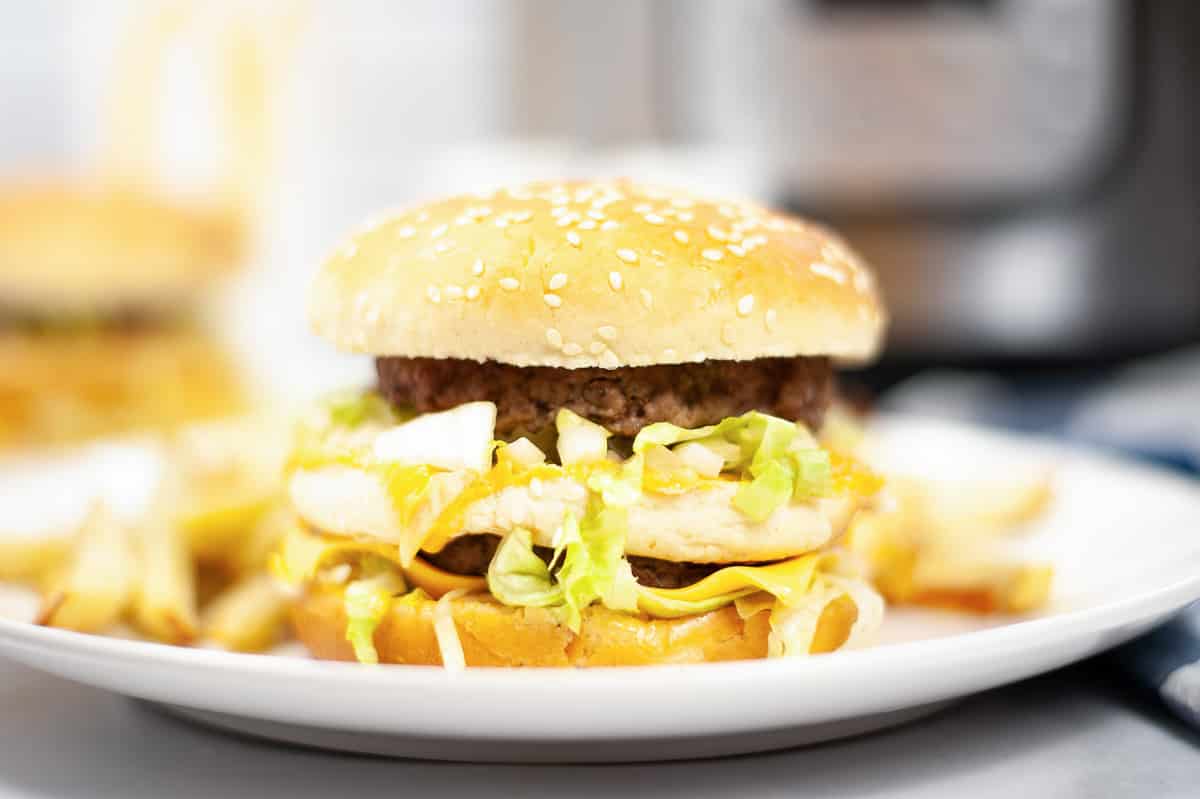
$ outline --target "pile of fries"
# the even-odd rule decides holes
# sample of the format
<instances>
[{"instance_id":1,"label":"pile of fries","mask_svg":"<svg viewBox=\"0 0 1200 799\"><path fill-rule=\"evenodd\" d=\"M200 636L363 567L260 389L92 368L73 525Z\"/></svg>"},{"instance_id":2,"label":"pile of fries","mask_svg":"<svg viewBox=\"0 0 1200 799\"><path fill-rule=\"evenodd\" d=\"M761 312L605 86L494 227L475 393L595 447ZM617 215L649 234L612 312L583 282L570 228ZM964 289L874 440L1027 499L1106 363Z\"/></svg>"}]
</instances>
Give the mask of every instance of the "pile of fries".
<instances>
[{"instance_id":1,"label":"pile of fries","mask_svg":"<svg viewBox=\"0 0 1200 799\"><path fill-rule=\"evenodd\" d=\"M943 483L891 476L875 507L857 513L846 536L849 548L864 558L876 587L892 605L916 605L979 613L1029 613L1047 604L1054 569L1023 554L1016 544L1028 525L1044 513L1053 496L1049 475L1032 476L1004 481L960 481Z\"/></svg>"},{"instance_id":2,"label":"pile of fries","mask_svg":"<svg viewBox=\"0 0 1200 799\"><path fill-rule=\"evenodd\" d=\"M282 505L280 477L287 432L277 423L257 417L193 425L167 440L163 474L152 502L141 518L131 522L97 501L77 528L57 535L30 537L0 535L0 582L19 582L36 589L42 598L37 623L87 633L133 635L176 645L210 645L237 651L265 651L285 637L288 597L267 572L267 562L289 519Z\"/></svg>"}]
</instances>

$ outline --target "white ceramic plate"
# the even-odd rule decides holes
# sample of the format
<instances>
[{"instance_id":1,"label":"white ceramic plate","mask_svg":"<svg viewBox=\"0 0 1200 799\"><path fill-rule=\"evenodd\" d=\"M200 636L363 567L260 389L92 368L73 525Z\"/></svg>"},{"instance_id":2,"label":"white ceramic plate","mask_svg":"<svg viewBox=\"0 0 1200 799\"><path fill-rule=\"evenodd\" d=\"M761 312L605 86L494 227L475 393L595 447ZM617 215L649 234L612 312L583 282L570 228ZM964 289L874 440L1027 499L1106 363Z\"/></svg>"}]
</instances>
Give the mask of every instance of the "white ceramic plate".
<instances>
[{"instance_id":1,"label":"white ceramic plate","mask_svg":"<svg viewBox=\"0 0 1200 799\"><path fill-rule=\"evenodd\" d=\"M1038 526L1036 544L1055 561L1058 574L1052 605L1039 619L986 621L938 614L892 613L878 648L801 659L669 667L581 670L472 670L455 675L430 667L377 667L313 662L299 657L239 655L76 634L0 620L0 653L47 672L157 703L180 715L250 734L311 745L387 754L448 759L550 761L650 760L738 753L783 747L852 734L917 717L962 696L1052 669L1128 640L1200 596L1200 490L1195 483L1143 467L1032 440L921 420L893 419L881 424L881 453L900 468L953 477L1051 465L1056 469L1058 494L1052 510Z\"/></svg>"}]
</instances>

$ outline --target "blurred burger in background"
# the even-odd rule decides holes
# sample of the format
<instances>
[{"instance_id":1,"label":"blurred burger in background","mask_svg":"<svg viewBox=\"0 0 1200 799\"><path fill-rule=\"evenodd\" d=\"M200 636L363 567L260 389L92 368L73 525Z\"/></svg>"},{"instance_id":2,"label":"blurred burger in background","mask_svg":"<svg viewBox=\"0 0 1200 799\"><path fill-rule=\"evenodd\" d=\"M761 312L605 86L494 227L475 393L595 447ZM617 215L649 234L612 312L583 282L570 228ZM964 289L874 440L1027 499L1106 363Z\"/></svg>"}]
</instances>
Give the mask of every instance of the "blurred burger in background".
<instances>
[{"instance_id":1,"label":"blurred burger in background","mask_svg":"<svg viewBox=\"0 0 1200 799\"><path fill-rule=\"evenodd\" d=\"M378 386L329 399L305 420L291 460L288 493L299 522L279 553L278 570L304 589L293 615L298 636L317 657L375 662L510 666L627 665L792 656L832 651L869 639L881 619L882 603L838 544L853 512L879 489L880 480L850 456L821 443L823 421L835 394L834 362L869 360L879 348L886 318L870 271L839 237L824 228L747 203L715 200L629 181L532 184L445 200L376 220L327 262L313 289L310 310L317 331L345 350L375 356Z\"/></svg>"},{"instance_id":2,"label":"blurred burger in background","mask_svg":"<svg viewBox=\"0 0 1200 799\"><path fill-rule=\"evenodd\" d=\"M226 414L240 407L240 390L230 359L199 326L196 314L203 299L217 281L237 264L244 243L241 220L224 211L169 202L140 190L100 186L40 184L0 187L0 447L60 443L116 432L170 428L184 421Z\"/></svg>"}]
</instances>

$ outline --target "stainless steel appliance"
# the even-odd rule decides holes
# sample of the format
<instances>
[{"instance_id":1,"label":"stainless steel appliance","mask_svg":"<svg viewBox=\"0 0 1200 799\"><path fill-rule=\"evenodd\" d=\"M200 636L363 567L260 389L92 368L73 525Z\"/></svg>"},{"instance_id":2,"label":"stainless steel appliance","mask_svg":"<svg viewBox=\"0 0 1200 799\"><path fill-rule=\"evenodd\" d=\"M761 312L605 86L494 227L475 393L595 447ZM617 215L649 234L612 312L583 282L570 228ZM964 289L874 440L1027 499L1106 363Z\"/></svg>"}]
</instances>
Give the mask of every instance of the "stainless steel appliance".
<instances>
[{"instance_id":1,"label":"stainless steel appliance","mask_svg":"<svg viewBox=\"0 0 1200 799\"><path fill-rule=\"evenodd\" d=\"M516 126L534 134L552 131L605 148L643 142L729 152L766 176L763 188L774 199L835 223L878 265L895 318L891 353L926 360L1112 358L1200 339L1200 4L1186 0L906 0L671 0L662 2L524 4L522 92L514 100Z\"/></svg>"}]
</instances>

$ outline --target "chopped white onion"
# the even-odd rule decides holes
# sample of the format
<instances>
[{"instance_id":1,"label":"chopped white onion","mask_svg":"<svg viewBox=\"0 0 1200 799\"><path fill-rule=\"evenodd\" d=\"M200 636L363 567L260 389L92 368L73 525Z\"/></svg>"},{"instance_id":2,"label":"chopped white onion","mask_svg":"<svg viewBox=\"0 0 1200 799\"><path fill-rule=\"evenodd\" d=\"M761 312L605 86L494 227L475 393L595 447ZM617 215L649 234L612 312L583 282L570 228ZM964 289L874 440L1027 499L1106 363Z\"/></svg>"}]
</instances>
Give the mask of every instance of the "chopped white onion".
<instances>
[{"instance_id":1,"label":"chopped white onion","mask_svg":"<svg viewBox=\"0 0 1200 799\"><path fill-rule=\"evenodd\" d=\"M470 402L443 412L422 414L379 435L374 441L374 454L381 461L414 465L429 465L449 470L469 470L482 473L491 467L491 451L497 411L496 406L489 402Z\"/></svg>"},{"instance_id":2,"label":"chopped white onion","mask_svg":"<svg viewBox=\"0 0 1200 799\"><path fill-rule=\"evenodd\" d=\"M566 409L562 409L557 413L556 424L558 435L557 447L561 463L565 465L595 462L605 459L607 452L607 439L611 434L604 428Z\"/></svg>"},{"instance_id":3,"label":"chopped white onion","mask_svg":"<svg viewBox=\"0 0 1200 799\"><path fill-rule=\"evenodd\" d=\"M546 462L546 456L543 451L527 438L522 437L507 445L505 452L514 462L522 466L529 467L537 466Z\"/></svg>"},{"instance_id":4,"label":"chopped white onion","mask_svg":"<svg viewBox=\"0 0 1200 799\"><path fill-rule=\"evenodd\" d=\"M723 456L704 444L696 442L687 442L674 448L673 452L679 457L682 462L704 477L715 477L719 475L723 468L725 460Z\"/></svg>"}]
</instances>

